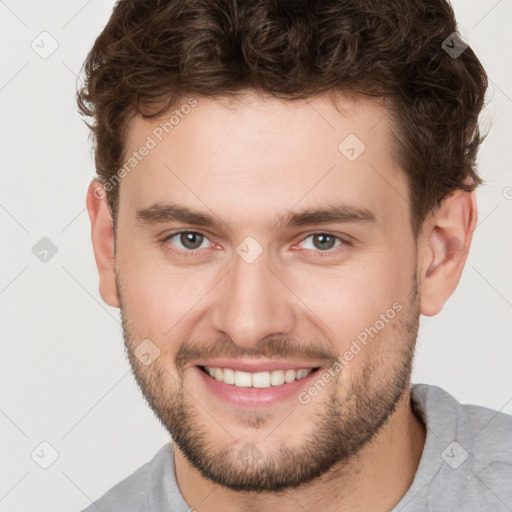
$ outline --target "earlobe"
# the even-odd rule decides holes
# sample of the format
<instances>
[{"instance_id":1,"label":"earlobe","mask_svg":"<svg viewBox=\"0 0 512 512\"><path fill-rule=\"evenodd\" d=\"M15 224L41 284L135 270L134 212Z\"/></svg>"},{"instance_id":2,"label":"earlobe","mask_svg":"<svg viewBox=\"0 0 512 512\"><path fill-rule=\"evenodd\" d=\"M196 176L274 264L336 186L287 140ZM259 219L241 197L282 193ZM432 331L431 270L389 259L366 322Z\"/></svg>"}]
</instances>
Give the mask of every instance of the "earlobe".
<instances>
[{"instance_id":1,"label":"earlobe","mask_svg":"<svg viewBox=\"0 0 512 512\"><path fill-rule=\"evenodd\" d=\"M119 301L115 278L114 236L112 216L107 202L106 193L101 183L95 178L89 185L87 194L86 203L91 224L91 234L94 253L99 275L99 284L100 294L103 300L109 305L113 307L119 307Z\"/></svg>"},{"instance_id":2,"label":"earlobe","mask_svg":"<svg viewBox=\"0 0 512 512\"><path fill-rule=\"evenodd\" d=\"M477 220L476 191L468 192L461 190L457 190L445 198L439 209L426 219L419 255L421 260L420 313L426 316L432 316L438 314L446 302L455 290L460 280L468 254Z\"/></svg>"}]
</instances>

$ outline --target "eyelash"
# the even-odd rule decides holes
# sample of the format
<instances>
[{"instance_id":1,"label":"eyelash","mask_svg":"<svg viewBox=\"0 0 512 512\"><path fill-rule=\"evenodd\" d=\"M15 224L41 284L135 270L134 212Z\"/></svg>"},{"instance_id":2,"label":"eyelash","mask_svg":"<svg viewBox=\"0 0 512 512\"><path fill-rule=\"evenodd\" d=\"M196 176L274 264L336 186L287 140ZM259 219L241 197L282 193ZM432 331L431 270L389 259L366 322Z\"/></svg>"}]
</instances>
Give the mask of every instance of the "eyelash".
<instances>
[{"instance_id":1,"label":"eyelash","mask_svg":"<svg viewBox=\"0 0 512 512\"><path fill-rule=\"evenodd\" d=\"M334 248L324 251L313 251L318 253L320 258L331 256L339 250L351 245L349 241L331 233L322 231L311 233L301 240L301 242L315 235L326 235L334 238L343 243ZM200 235L208 239L208 238L205 234L198 231L188 230L180 230L169 234L160 240L160 245L168 247L167 242L174 237L183 233ZM170 248L171 251L181 256L190 257L197 257L202 250L203 249L189 250L177 250L173 248Z\"/></svg>"}]
</instances>

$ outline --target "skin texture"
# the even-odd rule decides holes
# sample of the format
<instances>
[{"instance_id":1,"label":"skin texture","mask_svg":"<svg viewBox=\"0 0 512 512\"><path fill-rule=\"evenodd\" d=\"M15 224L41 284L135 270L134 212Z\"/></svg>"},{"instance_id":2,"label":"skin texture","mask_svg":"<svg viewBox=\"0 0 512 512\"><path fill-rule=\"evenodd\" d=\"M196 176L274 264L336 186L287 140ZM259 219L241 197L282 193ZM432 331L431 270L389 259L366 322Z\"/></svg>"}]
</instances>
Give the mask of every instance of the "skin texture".
<instances>
[{"instance_id":1,"label":"skin texture","mask_svg":"<svg viewBox=\"0 0 512 512\"><path fill-rule=\"evenodd\" d=\"M411 411L408 386L420 315L437 315L460 281L477 218L475 193L455 191L429 216L416 246L410 224L407 182L393 157L388 110L376 99L340 95L336 105L328 94L305 101L286 102L249 93L240 101L199 98L197 106L122 179L115 252L112 218L98 181L91 182L87 198L102 299L111 306L121 308L127 352L137 380L151 407L174 438L178 484L186 502L197 510L297 510L298 504L307 510L391 510L412 483L425 440L425 428ZM301 361L327 372L364 329L374 325L396 303L401 309L342 368L322 390L305 405L295 397L262 408L238 407L209 392L194 365L200 357L226 357L243 361L266 360ZM376 222L315 224L286 228L275 223L275 217L308 208L341 203L373 211ZM137 211L167 201L221 218L220 226L201 227L172 220L151 224L137 221ZM142 146L159 122L135 117L128 126L127 156ZM356 134L367 148L352 162L337 147L350 134ZM249 264L236 249L249 236L256 240L262 254ZM147 367L135 355L135 348L146 338L160 355ZM185 236L163 239L179 229L204 234L186 245ZM343 239L330 245L316 235L324 233Z\"/></svg>"}]
</instances>

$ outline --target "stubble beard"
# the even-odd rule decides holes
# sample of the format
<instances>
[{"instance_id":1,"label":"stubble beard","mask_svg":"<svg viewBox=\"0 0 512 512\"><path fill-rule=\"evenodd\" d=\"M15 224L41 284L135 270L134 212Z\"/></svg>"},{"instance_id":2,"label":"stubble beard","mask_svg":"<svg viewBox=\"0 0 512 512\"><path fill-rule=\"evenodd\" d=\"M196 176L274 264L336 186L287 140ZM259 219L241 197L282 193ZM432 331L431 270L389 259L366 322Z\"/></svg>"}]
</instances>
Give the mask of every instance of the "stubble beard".
<instances>
[{"instance_id":1,"label":"stubble beard","mask_svg":"<svg viewBox=\"0 0 512 512\"><path fill-rule=\"evenodd\" d=\"M289 446L283 441L277 449L270 450L256 444L231 438L229 445L217 446L209 433L209 422L201 418L199 413L202 409L187 391L182 372L185 362L177 357L178 378L174 377L157 359L147 368L133 355L138 339L129 332L125 305L122 299L120 278L116 275L126 352L136 379L146 401L188 461L206 478L215 483L235 491L256 492L278 492L305 484L330 471L347 466L351 460L382 428L390 418L409 385L419 324L418 285L415 272L409 304L397 315L395 326L386 326L395 337L369 341L369 343L390 343L391 356L368 358L358 375L352 376L349 390L345 381L343 368L324 390L320 411L317 403L315 419L299 446ZM261 412L255 411L243 415L246 426L264 423L265 417ZM306 408L297 401L298 414L305 412ZM290 355L296 354L292 345L288 345ZM382 367L382 360L390 361L386 367ZM362 350L373 350L370 346Z\"/></svg>"}]
</instances>

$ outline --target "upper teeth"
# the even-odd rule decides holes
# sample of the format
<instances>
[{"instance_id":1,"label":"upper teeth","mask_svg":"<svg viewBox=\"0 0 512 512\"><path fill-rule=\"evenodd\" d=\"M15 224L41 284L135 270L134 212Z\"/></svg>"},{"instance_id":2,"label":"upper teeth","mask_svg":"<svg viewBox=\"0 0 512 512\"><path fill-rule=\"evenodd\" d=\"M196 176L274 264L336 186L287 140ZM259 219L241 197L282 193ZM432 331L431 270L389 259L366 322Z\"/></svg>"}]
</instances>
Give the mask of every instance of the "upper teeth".
<instances>
[{"instance_id":1,"label":"upper teeth","mask_svg":"<svg viewBox=\"0 0 512 512\"><path fill-rule=\"evenodd\" d=\"M236 371L232 369L211 367L206 366L205 369L209 375L219 381L240 387L246 387L267 388L271 386L277 386L299 380L307 376L313 368L296 370L280 370L251 373L242 371Z\"/></svg>"}]
</instances>

